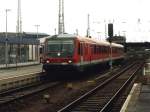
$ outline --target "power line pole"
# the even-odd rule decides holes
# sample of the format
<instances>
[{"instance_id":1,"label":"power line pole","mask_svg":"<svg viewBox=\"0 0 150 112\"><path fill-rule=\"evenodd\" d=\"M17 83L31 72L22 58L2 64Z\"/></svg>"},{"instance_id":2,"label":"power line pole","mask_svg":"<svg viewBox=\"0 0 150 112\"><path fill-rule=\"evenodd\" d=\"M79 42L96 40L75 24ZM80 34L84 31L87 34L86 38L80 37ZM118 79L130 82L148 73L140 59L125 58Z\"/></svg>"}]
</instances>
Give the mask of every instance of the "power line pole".
<instances>
[{"instance_id":1,"label":"power line pole","mask_svg":"<svg viewBox=\"0 0 150 112\"><path fill-rule=\"evenodd\" d=\"M5 40L5 59L6 69L8 66L8 41L7 28L7 14L9 10L10 12L10 9L7 9L5 10L6 14L6 27Z\"/></svg>"},{"instance_id":2,"label":"power line pole","mask_svg":"<svg viewBox=\"0 0 150 112\"><path fill-rule=\"evenodd\" d=\"M38 42L39 36L38 28L41 26L37 24L38 25L33 25L36 27L37 33L37 37L36 39ZM37 57L37 61L39 58L39 46L37 45L38 50L37 51L37 55L36 53Z\"/></svg>"},{"instance_id":3,"label":"power line pole","mask_svg":"<svg viewBox=\"0 0 150 112\"><path fill-rule=\"evenodd\" d=\"M37 41L38 39L38 27L39 29L40 25L33 25L36 27L37 31Z\"/></svg>"},{"instance_id":4,"label":"power line pole","mask_svg":"<svg viewBox=\"0 0 150 112\"><path fill-rule=\"evenodd\" d=\"M21 13L21 0L18 0L18 4L17 13L17 21L16 32L16 36L19 37L19 42L18 49L16 49L20 52L18 53L20 54L16 53L16 69L17 67L17 63L20 62L21 62L21 48L22 34L22 26Z\"/></svg>"},{"instance_id":5,"label":"power line pole","mask_svg":"<svg viewBox=\"0 0 150 112\"><path fill-rule=\"evenodd\" d=\"M108 33L110 46L110 59L109 63L110 67L110 70L112 70L112 65L113 67L112 63L113 65L112 58L112 45L113 31L113 23L109 23L108 26Z\"/></svg>"},{"instance_id":6,"label":"power line pole","mask_svg":"<svg viewBox=\"0 0 150 112\"><path fill-rule=\"evenodd\" d=\"M59 0L59 13L58 17L59 15L58 24L58 34L64 34L65 30L64 23L64 0Z\"/></svg>"},{"instance_id":7,"label":"power line pole","mask_svg":"<svg viewBox=\"0 0 150 112\"><path fill-rule=\"evenodd\" d=\"M17 13L18 11L17 18L17 29L16 30L18 34L21 33L22 33L22 26L21 13L21 0L18 0L18 6Z\"/></svg>"},{"instance_id":8,"label":"power line pole","mask_svg":"<svg viewBox=\"0 0 150 112\"><path fill-rule=\"evenodd\" d=\"M87 20L87 37L91 36L90 35L90 15L88 13Z\"/></svg>"}]
</instances>

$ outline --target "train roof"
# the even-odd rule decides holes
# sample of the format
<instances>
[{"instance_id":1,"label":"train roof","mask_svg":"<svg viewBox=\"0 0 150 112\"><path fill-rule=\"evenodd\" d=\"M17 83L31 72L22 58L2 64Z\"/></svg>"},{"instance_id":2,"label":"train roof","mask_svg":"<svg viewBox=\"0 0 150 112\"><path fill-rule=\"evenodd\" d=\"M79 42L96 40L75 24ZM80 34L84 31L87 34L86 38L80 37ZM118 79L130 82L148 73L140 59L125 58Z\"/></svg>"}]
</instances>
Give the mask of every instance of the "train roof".
<instances>
[{"instance_id":1,"label":"train roof","mask_svg":"<svg viewBox=\"0 0 150 112\"><path fill-rule=\"evenodd\" d=\"M92 38L82 37L77 37L80 41L89 42L94 44L98 44L106 46L110 46L110 43L106 41L100 41ZM125 47L123 45L115 43L111 43L112 46L117 47Z\"/></svg>"},{"instance_id":2,"label":"train roof","mask_svg":"<svg viewBox=\"0 0 150 112\"><path fill-rule=\"evenodd\" d=\"M123 49L124 46L120 44L114 43L112 43L113 46L118 47L122 47Z\"/></svg>"},{"instance_id":3,"label":"train roof","mask_svg":"<svg viewBox=\"0 0 150 112\"><path fill-rule=\"evenodd\" d=\"M110 46L110 43L106 41L99 41L95 39L91 38L83 37L77 35L71 34L61 34L57 35L49 36L48 39L55 38L61 38L59 39L64 38L62 39L67 38L75 38L82 42L85 42L94 44L98 44L106 46ZM124 46L120 44L112 43L112 46L117 47L122 47Z\"/></svg>"},{"instance_id":4,"label":"train roof","mask_svg":"<svg viewBox=\"0 0 150 112\"><path fill-rule=\"evenodd\" d=\"M76 38L77 36L78 35L70 34L60 34L58 35L53 35L48 37L49 39L52 38Z\"/></svg>"}]
</instances>

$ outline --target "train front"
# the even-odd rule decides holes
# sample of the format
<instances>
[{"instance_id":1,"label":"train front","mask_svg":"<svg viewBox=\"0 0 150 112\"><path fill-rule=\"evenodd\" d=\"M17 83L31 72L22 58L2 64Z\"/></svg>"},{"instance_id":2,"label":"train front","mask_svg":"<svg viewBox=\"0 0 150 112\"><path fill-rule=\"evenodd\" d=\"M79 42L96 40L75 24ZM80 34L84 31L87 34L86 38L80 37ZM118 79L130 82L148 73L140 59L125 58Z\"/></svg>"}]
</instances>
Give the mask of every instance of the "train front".
<instances>
[{"instance_id":1,"label":"train front","mask_svg":"<svg viewBox=\"0 0 150 112\"><path fill-rule=\"evenodd\" d=\"M74 69L74 58L75 44L73 36L72 38L63 36L64 37L53 36L55 37L49 38L47 39L45 43L45 52L43 64L43 68L46 72L57 71L66 71Z\"/></svg>"}]
</instances>

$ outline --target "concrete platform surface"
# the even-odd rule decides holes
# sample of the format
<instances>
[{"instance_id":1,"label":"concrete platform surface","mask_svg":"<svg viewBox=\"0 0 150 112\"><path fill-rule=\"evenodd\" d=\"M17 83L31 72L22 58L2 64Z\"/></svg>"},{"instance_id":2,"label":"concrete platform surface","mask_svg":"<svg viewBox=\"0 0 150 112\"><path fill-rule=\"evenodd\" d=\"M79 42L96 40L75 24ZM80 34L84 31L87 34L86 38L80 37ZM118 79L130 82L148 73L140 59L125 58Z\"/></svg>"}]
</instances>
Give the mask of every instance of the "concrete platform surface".
<instances>
[{"instance_id":1,"label":"concrete platform surface","mask_svg":"<svg viewBox=\"0 0 150 112\"><path fill-rule=\"evenodd\" d=\"M33 73L37 73L42 72L42 64L38 64L40 65L34 65L30 66L32 65L28 66L15 68L4 69L0 69L0 81L1 79L10 78L11 77L24 75Z\"/></svg>"},{"instance_id":2,"label":"concrete platform surface","mask_svg":"<svg viewBox=\"0 0 150 112\"><path fill-rule=\"evenodd\" d=\"M136 107L135 112L150 112L150 85L142 85L141 92L140 91L139 99L138 99Z\"/></svg>"},{"instance_id":3,"label":"concrete platform surface","mask_svg":"<svg viewBox=\"0 0 150 112\"><path fill-rule=\"evenodd\" d=\"M12 64L8 64L7 67L10 68L15 67L13 68L26 66L38 64L41 64L37 61L33 62L28 62L22 63ZM6 68L6 64L0 64L0 69Z\"/></svg>"},{"instance_id":4,"label":"concrete platform surface","mask_svg":"<svg viewBox=\"0 0 150 112\"><path fill-rule=\"evenodd\" d=\"M148 85L142 85L141 83L138 83L134 84L134 85L125 102L120 112L150 112L150 87L149 83Z\"/></svg>"}]
</instances>

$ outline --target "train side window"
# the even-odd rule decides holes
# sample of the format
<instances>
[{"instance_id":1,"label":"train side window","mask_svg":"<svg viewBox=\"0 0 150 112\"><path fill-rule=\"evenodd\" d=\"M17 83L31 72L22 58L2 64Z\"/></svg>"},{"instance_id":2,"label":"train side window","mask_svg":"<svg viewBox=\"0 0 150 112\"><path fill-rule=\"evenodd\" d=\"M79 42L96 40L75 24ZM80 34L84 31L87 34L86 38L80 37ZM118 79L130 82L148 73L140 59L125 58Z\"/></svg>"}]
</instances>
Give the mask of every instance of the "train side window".
<instances>
[{"instance_id":1,"label":"train side window","mask_svg":"<svg viewBox=\"0 0 150 112\"><path fill-rule=\"evenodd\" d=\"M101 46L99 46L99 55L101 52Z\"/></svg>"},{"instance_id":2,"label":"train side window","mask_svg":"<svg viewBox=\"0 0 150 112\"><path fill-rule=\"evenodd\" d=\"M83 44L81 42L80 47L80 54L83 55Z\"/></svg>"},{"instance_id":3,"label":"train side window","mask_svg":"<svg viewBox=\"0 0 150 112\"><path fill-rule=\"evenodd\" d=\"M96 45L94 45L94 54L96 54Z\"/></svg>"},{"instance_id":4,"label":"train side window","mask_svg":"<svg viewBox=\"0 0 150 112\"><path fill-rule=\"evenodd\" d=\"M7 89L7 84L2 84L2 88L3 90Z\"/></svg>"},{"instance_id":5,"label":"train side window","mask_svg":"<svg viewBox=\"0 0 150 112\"><path fill-rule=\"evenodd\" d=\"M107 47L105 45L105 53L107 53Z\"/></svg>"},{"instance_id":6,"label":"train side window","mask_svg":"<svg viewBox=\"0 0 150 112\"><path fill-rule=\"evenodd\" d=\"M100 45L100 49L99 47L100 51L101 55L102 53L102 49Z\"/></svg>"},{"instance_id":7,"label":"train side window","mask_svg":"<svg viewBox=\"0 0 150 112\"><path fill-rule=\"evenodd\" d=\"M85 45L84 48L85 53L84 51L85 55L89 54L88 53L88 49L86 48L88 48L86 43L83 45Z\"/></svg>"},{"instance_id":8,"label":"train side window","mask_svg":"<svg viewBox=\"0 0 150 112\"><path fill-rule=\"evenodd\" d=\"M103 46L101 48L101 52L104 53Z\"/></svg>"},{"instance_id":9,"label":"train side window","mask_svg":"<svg viewBox=\"0 0 150 112\"><path fill-rule=\"evenodd\" d=\"M103 53L105 53L105 47L103 45Z\"/></svg>"},{"instance_id":10,"label":"train side window","mask_svg":"<svg viewBox=\"0 0 150 112\"><path fill-rule=\"evenodd\" d=\"M80 55L81 54L80 51L80 42L78 45L78 54Z\"/></svg>"},{"instance_id":11,"label":"train side window","mask_svg":"<svg viewBox=\"0 0 150 112\"><path fill-rule=\"evenodd\" d=\"M87 56L89 52L88 49L88 44L86 44L86 54Z\"/></svg>"},{"instance_id":12,"label":"train side window","mask_svg":"<svg viewBox=\"0 0 150 112\"><path fill-rule=\"evenodd\" d=\"M78 53L79 55L83 55L83 45L84 44L80 43L78 45Z\"/></svg>"},{"instance_id":13,"label":"train side window","mask_svg":"<svg viewBox=\"0 0 150 112\"><path fill-rule=\"evenodd\" d=\"M104 45L104 53L106 53L106 47Z\"/></svg>"},{"instance_id":14,"label":"train side window","mask_svg":"<svg viewBox=\"0 0 150 112\"><path fill-rule=\"evenodd\" d=\"M107 47L106 45L106 47L106 54L108 50Z\"/></svg>"},{"instance_id":15,"label":"train side window","mask_svg":"<svg viewBox=\"0 0 150 112\"><path fill-rule=\"evenodd\" d=\"M39 51L41 55L43 52L43 48L41 46Z\"/></svg>"},{"instance_id":16,"label":"train side window","mask_svg":"<svg viewBox=\"0 0 150 112\"><path fill-rule=\"evenodd\" d=\"M90 51L92 55L93 53L93 48L91 44L90 46Z\"/></svg>"},{"instance_id":17,"label":"train side window","mask_svg":"<svg viewBox=\"0 0 150 112\"><path fill-rule=\"evenodd\" d=\"M96 46L96 52L98 55L98 46Z\"/></svg>"}]
</instances>

